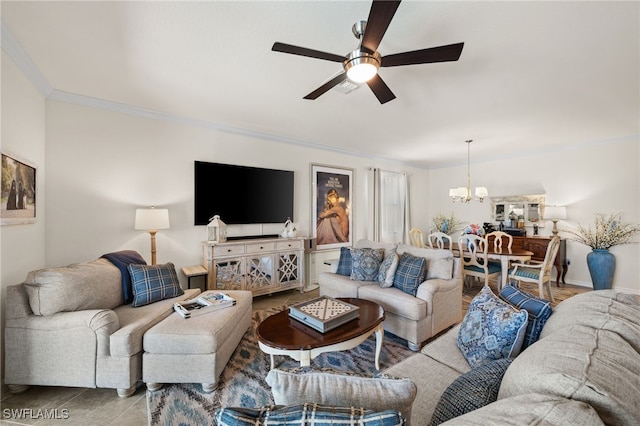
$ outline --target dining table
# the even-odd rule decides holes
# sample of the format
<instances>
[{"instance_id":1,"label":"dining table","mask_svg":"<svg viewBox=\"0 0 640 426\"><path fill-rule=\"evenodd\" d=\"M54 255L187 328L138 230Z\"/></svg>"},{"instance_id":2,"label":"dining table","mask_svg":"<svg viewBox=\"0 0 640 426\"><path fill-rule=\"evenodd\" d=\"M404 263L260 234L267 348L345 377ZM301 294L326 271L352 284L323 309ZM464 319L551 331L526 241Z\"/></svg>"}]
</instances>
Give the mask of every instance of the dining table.
<instances>
[{"instance_id":1,"label":"dining table","mask_svg":"<svg viewBox=\"0 0 640 426\"><path fill-rule=\"evenodd\" d=\"M517 248L500 248L496 249L490 245L487 251L487 258L490 260L496 260L500 261L502 271L501 275L500 290L506 286L508 277L508 270L512 261L518 261L523 262L531 260L534 253L528 250ZM454 256L460 256L460 251L457 243L454 243L452 249Z\"/></svg>"}]
</instances>

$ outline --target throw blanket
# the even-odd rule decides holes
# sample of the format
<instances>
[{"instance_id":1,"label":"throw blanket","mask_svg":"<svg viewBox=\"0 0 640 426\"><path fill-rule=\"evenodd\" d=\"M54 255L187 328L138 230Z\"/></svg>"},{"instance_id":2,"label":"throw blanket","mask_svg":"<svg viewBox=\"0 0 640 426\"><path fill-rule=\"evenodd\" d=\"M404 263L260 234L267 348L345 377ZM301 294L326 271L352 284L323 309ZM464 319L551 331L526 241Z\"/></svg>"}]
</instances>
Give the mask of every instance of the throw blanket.
<instances>
[{"instance_id":1,"label":"throw blanket","mask_svg":"<svg viewBox=\"0 0 640 426\"><path fill-rule=\"evenodd\" d=\"M133 296L131 278L128 268L128 264L146 265L146 262L139 253L133 250L125 250L121 251L108 253L100 257L105 258L115 265L120 270L122 279L122 285L124 304L130 304L133 300Z\"/></svg>"}]
</instances>

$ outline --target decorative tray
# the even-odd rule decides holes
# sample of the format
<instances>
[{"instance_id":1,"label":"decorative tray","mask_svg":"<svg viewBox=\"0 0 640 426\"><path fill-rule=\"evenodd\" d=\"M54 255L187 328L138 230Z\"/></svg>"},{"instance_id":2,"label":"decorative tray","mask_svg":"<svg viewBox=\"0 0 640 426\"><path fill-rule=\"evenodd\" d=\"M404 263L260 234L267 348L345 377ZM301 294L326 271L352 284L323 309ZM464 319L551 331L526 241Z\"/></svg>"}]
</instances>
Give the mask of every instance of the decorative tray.
<instances>
[{"instance_id":1,"label":"decorative tray","mask_svg":"<svg viewBox=\"0 0 640 426\"><path fill-rule=\"evenodd\" d=\"M359 317L359 307L330 297L322 296L321 297L294 305L289 307L289 316L297 320L314 329L323 333L336 328L350 321Z\"/></svg>"}]
</instances>

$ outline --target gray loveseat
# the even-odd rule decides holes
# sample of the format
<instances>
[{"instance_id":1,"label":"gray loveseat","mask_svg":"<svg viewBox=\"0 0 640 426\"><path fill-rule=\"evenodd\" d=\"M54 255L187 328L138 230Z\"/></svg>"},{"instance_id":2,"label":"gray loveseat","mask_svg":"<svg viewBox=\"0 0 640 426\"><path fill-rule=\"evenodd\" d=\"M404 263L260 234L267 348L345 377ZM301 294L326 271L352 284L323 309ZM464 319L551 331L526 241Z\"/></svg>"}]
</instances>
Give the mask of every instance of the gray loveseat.
<instances>
[{"instance_id":1,"label":"gray loveseat","mask_svg":"<svg viewBox=\"0 0 640 426\"><path fill-rule=\"evenodd\" d=\"M5 382L14 393L23 390L29 385L115 388L120 396L129 396L134 392L142 373L143 334L172 313L174 301L196 297L200 289L185 290L182 295L137 307L124 303L123 288L120 269L106 259L101 258L90 262L30 272L24 284L7 286L5 340Z\"/></svg>"},{"instance_id":2,"label":"gray loveseat","mask_svg":"<svg viewBox=\"0 0 640 426\"><path fill-rule=\"evenodd\" d=\"M318 275L320 296L359 298L373 301L381 305L385 311L384 329L407 340L410 350L418 351L423 342L460 321L462 314L462 283L459 259L454 257L450 250L419 248L404 244L392 244L375 242L367 240L361 240L356 243L356 248L380 248L388 251L394 249L399 256L406 252L414 256L426 258L427 274L426 279L417 289L415 297L395 287L381 287L378 282L354 280L349 276L336 274L337 264L333 266L332 272L323 272Z\"/></svg>"},{"instance_id":3,"label":"gray loveseat","mask_svg":"<svg viewBox=\"0 0 640 426\"><path fill-rule=\"evenodd\" d=\"M539 340L521 352L508 367L501 381L496 401L463 415L447 421L446 425L533 424L560 425L640 425L640 300L640 296L620 293L609 289L577 295L558 304L542 331ZM470 372L471 368L455 343L460 326L457 326L428 344L418 353L389 368L385 373L398 377L411 377L417 386L417 394L412 408L411 425L428 425L445 390L457 379ZM463 402L475 396L458 393Z\"/></svg>"}]
</instances>

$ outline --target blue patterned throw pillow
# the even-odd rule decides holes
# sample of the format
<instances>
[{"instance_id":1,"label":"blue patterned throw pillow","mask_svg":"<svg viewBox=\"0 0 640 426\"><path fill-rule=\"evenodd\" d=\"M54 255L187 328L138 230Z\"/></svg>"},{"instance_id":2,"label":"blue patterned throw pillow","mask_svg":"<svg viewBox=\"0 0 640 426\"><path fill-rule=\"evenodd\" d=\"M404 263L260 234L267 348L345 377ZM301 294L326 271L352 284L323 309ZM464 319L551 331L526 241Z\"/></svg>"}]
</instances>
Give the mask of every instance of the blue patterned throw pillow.
<instances>
[{"instance_id":1,"label":"blue patterned throw pillow","mask_svg":"<svg viewBox=\"0 0 640 426\"><path fill-rule=\"evenodd\" d=\"M352 258L351 249L347 247L341 247L339 261L336 273L340 275L350 276L352 271Z\"/></svg>"},{"instance_id":2,"label":"blue patterned throw pillow","mask_svg":"<svg viewBox=\"0 0 640 426\"><path fill-rule=\"evenodd\" d=\"M426 275L426 259L422 257L416 257L406 252L401 255L394 277L393 286L411 295L415 296L418 288L422 282L424 282Z\"/></svg>"},{"instance_id":3,"label":"blue patterned throw pillow","mask_svg":"<svg viewBox=\"0 0 640 426\"><path fill-rule=\"evenodd\" d=\"M431 426L439 425L451 419L475 410L496 401L502 379L512 359L506 358L489 362L462 375L452 382L444 392L436 406L430 422Z\"/></svg>"},{"instance_id":4,"label":"blue patterned throw pillow","mask_svg":"<svg viewBox=\"0 0 640 426\"><path fill-rule=\"evenodd\" d=\"M525 309L528 313L528 322L523 343L521 350L523 350L538 340L544 325L552 314L552 308L549 301L537 298L511 285L504 287L500 293L500 297L508 303L519 309Z\"/></svg>"},{"instance_id":5,"label":"blue patterned throw pillow","mask_svg":"<svg viewBox=\"0 0 640 426\"><path fill-rule=\"evenodd\" d=\"M378 275L380 264L382 263L384 256L384 249L362 248L355 248L351 250L351 254L353 262L351 276L350 276L352 280L368 281L376 281Z\"/></svg>"},{"instance_id":6,"label":"blue patterned throw pillow","mask_svg":"<svg viewBox=\"0 0 640 426\"><path fill-rule=\"evenodd\" d=\"M527 325L528 315L527 310L518 310L495 296L489 287L485 285L479 293L471 302L461 325L457 338L457 345L473 369L489 361L505 358L512 358L518 355L522 346Z\"/></svg>"},{"instance_id":7,"label":"blue patterned throw pillow","mask_svg":"<svg viewBox=\"0 0 640 426\"><path fill-rule=\"evenodd\" d=\"M307 403L302 405L282 406L266 406L259 408L249 408L233 407L216 409L214 416L215 424L219 426L244 426L267 425L299 425L332 426L338 425L349 426L400 426L405 424L405 420L400 412L389 410L378 412L357 407L327 407L316 404Z\"/></svg>"},{"instance_id":8,"label":"blue patterned throw pillow","mask_svg":"<svg viewBox=\"0 0 640 426\"><path fill-rule=\"evenodd\" d=\"M128 268L131 275L133 294L133 301L132 306L137 307L149 304L158 301L182 295L185 292L181 289L173 263L168 263L163 265L141 265L129 264Z\"/></svg>"}]
</instances>

